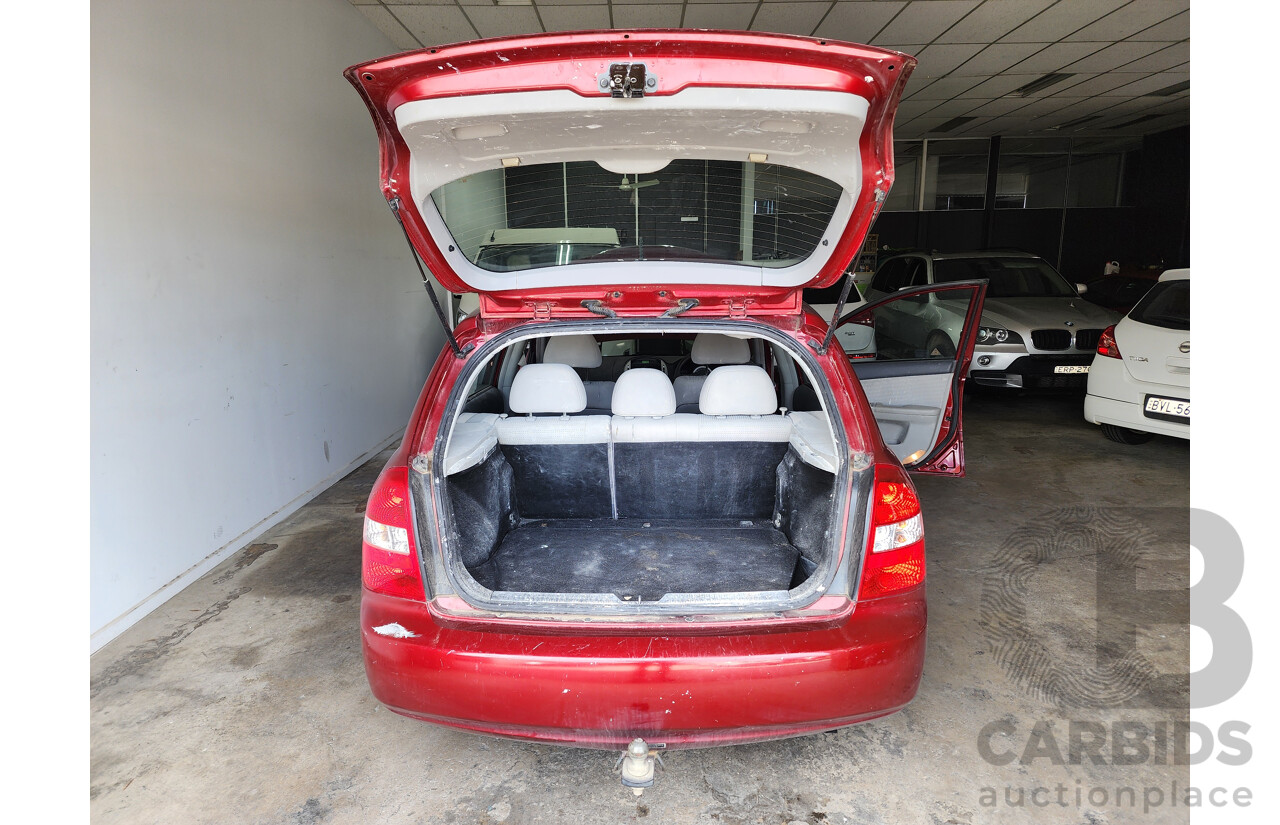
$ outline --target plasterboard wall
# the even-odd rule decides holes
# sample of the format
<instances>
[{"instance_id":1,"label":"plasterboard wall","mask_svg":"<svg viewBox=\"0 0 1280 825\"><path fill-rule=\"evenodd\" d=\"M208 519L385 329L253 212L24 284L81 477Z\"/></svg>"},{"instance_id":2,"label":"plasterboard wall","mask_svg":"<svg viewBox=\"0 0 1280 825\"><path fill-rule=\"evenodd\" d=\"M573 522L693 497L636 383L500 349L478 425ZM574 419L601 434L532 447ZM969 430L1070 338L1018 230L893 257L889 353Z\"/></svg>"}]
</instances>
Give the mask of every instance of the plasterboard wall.
<instances>
[{"instance_id":1,"label":"plasterboard wall","mask_svg":"<svg viewBox=\"0 0 1280 825\"><path fill-rule=\"evenodd\" d=\"M96 649L205 570L295 509L401 431L442 339L404 241L378 190L376 137L364 105L340 74L347 65L395 51L391 43L345 0L220 0L216 3L174 3L169 0L108 0L92 4L91 215L91 649Z\"/></svg>"}]
</instances>

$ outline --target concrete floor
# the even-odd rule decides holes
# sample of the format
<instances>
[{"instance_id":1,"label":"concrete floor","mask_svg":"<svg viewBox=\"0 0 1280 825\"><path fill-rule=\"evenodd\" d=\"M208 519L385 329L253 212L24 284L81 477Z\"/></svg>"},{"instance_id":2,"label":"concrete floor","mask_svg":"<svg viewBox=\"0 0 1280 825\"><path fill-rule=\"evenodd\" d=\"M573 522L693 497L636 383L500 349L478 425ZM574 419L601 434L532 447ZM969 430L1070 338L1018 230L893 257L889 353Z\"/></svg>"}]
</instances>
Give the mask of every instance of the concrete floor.
<instances>
[{"instance_id":1,"label":"concrete floor","mask_svg":"<svg viewBox=\"0 0 1280 825\"><path fill-rule=\"evenodd\" d=\"M1186 822L1187 807L1168 807L1171 781L1185 788L1189 775L1153 737L1139 765L1114 765L1112 723L1134 722L1154 731L1186 718L1185 679L1158 677L1188 670L1188 444L1164 437L1134 448L1114 445L1082 420L1080 396L981 394L966 399L967 479L918 479L925 507L929 557L929 648L920 694L906 710L889 718L824 734L758 745L670 753L656 787L637 800L611 775L612 754L483 738L402 718L379 706L366 689L358 635L359 543L364 500L383 458L362 467L101 650L91 661L91 813L96 823L568 823L667 822L768 823ZM1127 608L1139 624L1136 647L1117 669L1098 671L1096 615L1109 619ZM1069 764L1071 723L1109 735L1100 763ZM1008 727L988 738L992 753L1031 751L1028 764L990 765L978 749L984 725L1003 722ZM1101 593L1094 583L1125 580L1166 594ZM1144 787L1160 787L1164 803L1143 813ZM1112 598L1121 608L1095 610L1100 598Z\"/></svg>"}]
</instances>

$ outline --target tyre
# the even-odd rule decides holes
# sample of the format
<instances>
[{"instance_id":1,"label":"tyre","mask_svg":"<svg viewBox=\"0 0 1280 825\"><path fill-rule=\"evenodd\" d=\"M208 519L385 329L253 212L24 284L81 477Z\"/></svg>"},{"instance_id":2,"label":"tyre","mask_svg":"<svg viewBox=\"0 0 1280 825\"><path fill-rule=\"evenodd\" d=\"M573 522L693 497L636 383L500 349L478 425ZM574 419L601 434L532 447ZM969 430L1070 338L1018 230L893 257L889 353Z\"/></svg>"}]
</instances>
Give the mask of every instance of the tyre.
<instances>
[{"instance_id":1,"label":"tyre","mask_svg":"<svg viewBox=\"0 0 1280 825\"><path fill-rule=\"evenodd\" d=\"M1110 440L1117 443L1128 445L1135 445L1147 442L1153 437L1151 433L1130 429L1109 424L1101 424L1103 434Z\"/></svg>"}]
</instances>

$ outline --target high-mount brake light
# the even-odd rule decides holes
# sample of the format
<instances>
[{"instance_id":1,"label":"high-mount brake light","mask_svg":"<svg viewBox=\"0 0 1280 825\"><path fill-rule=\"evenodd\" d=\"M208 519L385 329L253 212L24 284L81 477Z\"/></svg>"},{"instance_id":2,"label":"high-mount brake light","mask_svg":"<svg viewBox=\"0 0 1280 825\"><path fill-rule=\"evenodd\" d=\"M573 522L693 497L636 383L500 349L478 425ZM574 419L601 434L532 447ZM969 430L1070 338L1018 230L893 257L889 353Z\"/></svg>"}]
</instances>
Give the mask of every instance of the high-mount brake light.
<instances>
[{"instance_id":1,"label":"high-mount brake light","mask_svg":"<svg viewBox=\"0 0 1280 825\"><path fill-rule=\"evenodd\" d=\"M368 589L382 594L421 601L426 598L411 533L412 513L409 497L408 470L403 466L387 466L379 476L371 492L366 512L362 550L362 579Z\"/></svg>"},{"instance_id":2,"label":"high-mount brake light","mask_svg":"<svg viewBox=\"0 0 1280 825\"><path fill-rule=\"evenodd\" d=\"M864 559L859 594L860 599L874 598L914 587L922 583L925 577L924 536L922 515L918 497L905 471L900 465L877 464L875 469L874 496L869 547Z\"/></svg>"}]
</instances>

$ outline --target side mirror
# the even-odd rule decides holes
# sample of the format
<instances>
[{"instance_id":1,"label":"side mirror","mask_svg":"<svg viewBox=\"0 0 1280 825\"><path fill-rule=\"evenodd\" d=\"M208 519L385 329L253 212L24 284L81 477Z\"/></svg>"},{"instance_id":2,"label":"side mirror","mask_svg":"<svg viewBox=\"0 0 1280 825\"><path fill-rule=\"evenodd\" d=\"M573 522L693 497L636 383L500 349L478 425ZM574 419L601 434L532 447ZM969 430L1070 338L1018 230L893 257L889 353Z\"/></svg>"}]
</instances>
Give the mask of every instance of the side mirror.
<instances>
[{"instance_id":1,"label":"side mirror","mask_svg":"<svg viewBox=\"0 0 1280 825\"><path fill-rule=\"evenodd\" d=\"M1079 295L1084 295L1088 291L1088 287L1084 284L1078 283L1075 286Z\"/></svg>"}]
</instances>

